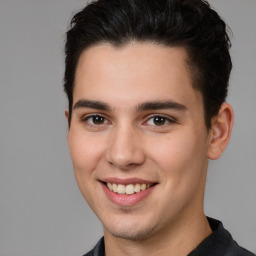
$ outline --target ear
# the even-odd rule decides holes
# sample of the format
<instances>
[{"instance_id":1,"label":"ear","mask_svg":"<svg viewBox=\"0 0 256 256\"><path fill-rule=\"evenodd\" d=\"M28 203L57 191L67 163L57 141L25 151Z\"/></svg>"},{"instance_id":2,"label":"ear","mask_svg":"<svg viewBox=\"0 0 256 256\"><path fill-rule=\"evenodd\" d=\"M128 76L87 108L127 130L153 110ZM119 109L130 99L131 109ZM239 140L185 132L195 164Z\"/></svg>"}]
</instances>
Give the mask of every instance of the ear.
<instances>
[{"instance_id":1,"label":"ear","mask_svg":"<svg viewBox=\"0 0 256 256\"><path fill-rule=\"evenodd\" d=\"M69 112L66 108L65 112L65 116L68 123L69 121ZM69 129L67 135L67 139L69 142Z\"/></svg>"},{"instance_id":2,"label":"ear","mask_svg":"<svg viewBox=\"0 0 256 256\"><path fill-rule=\"evenodd\" d=\"M208 158L214 160L219 158L227 146L228 143L230 138L233 125L234 117L233 110L230 104L226 103L223 103L219 111L218 115L213 118L211 124L210 138L210 142L208 150Z\"/></svg>"},{"instance_id":3,"label":"ear","mask_svg":"<svg viewBox=\"0 0 256 256\"><path fill-rule=\"evenodd\" d=\"M65 112L65 116L67 121L69 120L69 112L66 108Z\"/></svg>"}]
</instances>

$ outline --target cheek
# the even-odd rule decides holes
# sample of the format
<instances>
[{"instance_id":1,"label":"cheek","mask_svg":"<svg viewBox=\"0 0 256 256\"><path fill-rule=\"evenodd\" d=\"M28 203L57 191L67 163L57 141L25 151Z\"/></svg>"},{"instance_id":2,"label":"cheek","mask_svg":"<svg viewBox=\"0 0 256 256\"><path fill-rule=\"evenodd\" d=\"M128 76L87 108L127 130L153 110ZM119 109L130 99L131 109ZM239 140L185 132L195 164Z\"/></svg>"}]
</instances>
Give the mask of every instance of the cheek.
<instances>
[{"instance_id":1,"label":"cheek","mask_svg":"<svg viewBox=\"0 0 256 256\"><path fill-rule=\"evenodd\" d=\"M187 136L187 138L184 136L180 136L176 134L177 135L171 136L166 137L168 138L161 138L158 142L155 147L151 147L152 151L151 155L154 156L157 162L166 167L164 169L168 168L172 166L176 166L176 167L181 164L185 164L186 160L190 157L190 153L192 152L194 144L194 141L191 141Z\"/></svg>"},{"instance_id":2,"label":"cheek","mask_svg":"<svg viewBox=\"0 0 256 256\"><path fill-rule=\"evenodd\" d=\"M102 145L99 141L99 137L92 136L91 134L89 135L82 130L72 128L74 129L69 131L68 141L75 177L79 188L83 196L87 202L93 210L95 208L94 203L93 196L97 190L98 183L95 177L95 171L100 161L100 158L102 154Z\"/></svg>"},{"instance_id":3,"label":"cheek","mask_svg":"<svg viewBox=\"0 0 256 256\"><path fill-rule=\"evenodd\" d=\"M73 163L75 174L81 176L86 176L91 174L95 168L98 162L102 152L102 145L97 139L97 137L88 134L84 132L74 131L70 131L69 138L68 137L69 142L69 146L71 157Z\"/></svg>"},{"instance_id":4,"label":"cheek","mask_svg":"<svg viewBox=\"0 0 256 256\"><path fill-rule=\"evenodd\" d=\"M172 186L177 186L183 183L193 182L197 179L200 179L201 173L205 170L204 166L207 161L206 152L206 148L203 140L200 135L196 135L190 131L190 132L175 133L172 137L171 135L166 138L160 144L158 140L158 147L150 147L154 150L150 153L155 162L160 166L161 172L167 178L166 182L172 183Z\"/></svg>"},{"instance_id":5,"label":"cheek","mask_svg":"<svg viewBox=\"0 0 256 256\"><path fill-rule=\"evenodd\" d=\"M205 180L205 176L207 165L207 159L205 156L205 148L203 140L200 140L200 136L190 136L187 134L176 134L174 137L165 138L165 143L161 143L161 146L155 147L154 151L152 151L152 159L159 169L159 175L162 186L162 200L164 200L164 204L160 204L159 208L163 207L163 211L167 214L164 216L168 219L170 215L176 215L185 208L189 208L199 204L203 195Z\"/></svg>"}]
</instances>

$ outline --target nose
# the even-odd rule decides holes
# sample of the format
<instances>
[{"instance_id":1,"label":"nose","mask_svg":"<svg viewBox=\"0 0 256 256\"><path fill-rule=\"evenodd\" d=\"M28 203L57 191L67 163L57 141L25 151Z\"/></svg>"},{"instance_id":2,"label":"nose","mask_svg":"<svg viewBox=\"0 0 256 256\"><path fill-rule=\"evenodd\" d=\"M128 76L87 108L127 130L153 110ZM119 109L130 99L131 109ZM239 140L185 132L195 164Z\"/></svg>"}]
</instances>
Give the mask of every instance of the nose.
<instances>
[{"instance_id":1,"label":"nose","mask_svg":"<svg viewBox=\"0 0 256 256\"><path fill-rule=\"evenodd\" d=\"M109 146L106 155L108 163L120 169L127 170L143 164L145 160L145 154L143 149L143 145L141 137L143 135L131 127L126 127L122 127L116 128L112 132L111 137L109 141Z\"/></svg>"}]
</instances>

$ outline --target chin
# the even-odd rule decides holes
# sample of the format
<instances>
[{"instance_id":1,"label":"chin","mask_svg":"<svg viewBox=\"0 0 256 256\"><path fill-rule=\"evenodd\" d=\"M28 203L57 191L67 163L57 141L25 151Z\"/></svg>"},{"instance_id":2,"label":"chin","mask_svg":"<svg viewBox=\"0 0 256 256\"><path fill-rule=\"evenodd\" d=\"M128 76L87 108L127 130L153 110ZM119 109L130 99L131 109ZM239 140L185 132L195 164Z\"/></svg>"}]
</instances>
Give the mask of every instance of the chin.
<instances>
[{"instance_id":1,"label":"chin","mask_svg":"<svg viewBox=\"0 0 256 256\"><path fill-rule=\"evenodd\" d=\"M127 225L116 225L114 228L113 226L109 227L104 226L105 231L109 233L113 236L117 238L125 239L127 240L131 240L135 241L142 240L149 238L154 232L156 230L156 226L151 225L149 226L144 227L140 226L137 224L131 225L130 223Z\"/></svg>"}]
</instances>

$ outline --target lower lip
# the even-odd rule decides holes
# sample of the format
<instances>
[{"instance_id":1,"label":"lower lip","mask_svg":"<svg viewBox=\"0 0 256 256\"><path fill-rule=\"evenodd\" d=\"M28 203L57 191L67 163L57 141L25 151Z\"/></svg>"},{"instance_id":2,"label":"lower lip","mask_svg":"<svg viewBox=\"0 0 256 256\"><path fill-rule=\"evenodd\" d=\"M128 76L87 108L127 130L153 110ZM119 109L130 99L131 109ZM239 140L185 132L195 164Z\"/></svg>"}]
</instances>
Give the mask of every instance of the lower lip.
<instances>
[{"instance_id":1,"label":"lower lip","mask_svg":"<svg viewBox=\"0 0 256 256\"><path fill-rule=\"evenodd\" d=\"M135 193L131 195L121 194L116 193L108 189L108 188L105 184L101 183L103 189L109 200L116 204L120 206L133 206L135 205L147 197L148 197L155 187L155 185L149 188L138 193Z\"/></svg>"}]
</instances>

